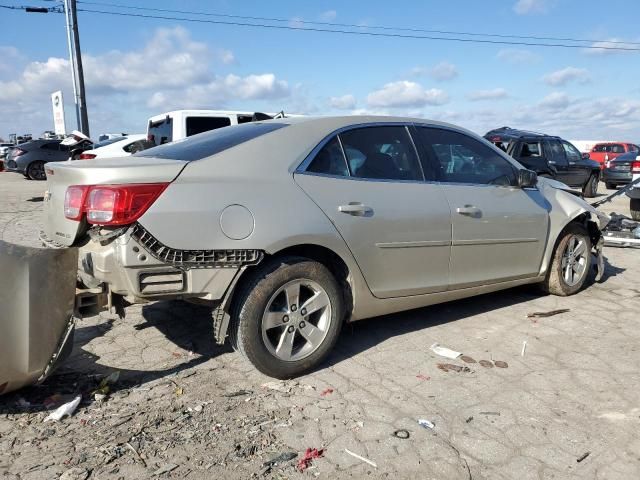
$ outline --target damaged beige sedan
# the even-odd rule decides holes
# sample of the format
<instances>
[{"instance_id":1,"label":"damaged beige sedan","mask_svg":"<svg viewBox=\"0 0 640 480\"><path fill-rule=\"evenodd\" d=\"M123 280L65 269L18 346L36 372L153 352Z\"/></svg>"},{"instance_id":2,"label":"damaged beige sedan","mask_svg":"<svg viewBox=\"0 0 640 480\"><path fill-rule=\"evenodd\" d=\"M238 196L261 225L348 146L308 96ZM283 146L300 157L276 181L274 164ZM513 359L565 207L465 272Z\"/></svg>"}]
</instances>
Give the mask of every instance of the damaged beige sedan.
<instances>
[{"instance_id":1,"label":"damaged beige sedan","mask_svg":"<svg viewBox=\"0 0 640 480\"><path fill-rule=\"evenodd\" d=\"M78 249L78 277L83 301L101 306L175 299L211 304L216 341L223 343L228 336L232 345L261 372L280 379L296 376L317 366L331 350L344 323L536 282L553 295L572 295L583 287L595 259L601 259L601 230L609 220L560 183L541 178L472 132L447 124L411 118L361 116L357 117L286 118L227 127L148 150L127 158L47 164L46 227L44 238L51 246Z\"/></svg>"}]
</instances>

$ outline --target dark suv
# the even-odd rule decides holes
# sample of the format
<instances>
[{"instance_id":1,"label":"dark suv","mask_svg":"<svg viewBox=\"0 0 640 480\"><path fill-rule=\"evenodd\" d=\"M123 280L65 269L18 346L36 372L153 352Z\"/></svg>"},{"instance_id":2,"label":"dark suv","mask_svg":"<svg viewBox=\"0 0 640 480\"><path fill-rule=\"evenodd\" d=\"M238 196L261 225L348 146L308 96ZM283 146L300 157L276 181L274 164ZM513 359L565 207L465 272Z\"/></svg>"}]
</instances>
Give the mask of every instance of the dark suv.
<instances>
[{"instance_id":1,"label":"dark suv","mask_svg":"<svg viewBox=\"0 0 640 480\"><path fill-rule=\"evenodd\" d=\"M585 158L575 146L560 137L503 127L489 132L483 137L505 151L525 167L543 176L552 178L562 182L571 187L581 189L585 197L596 197L600 175L600 164L590 159L586 153Z\"/></svg>"}]
</instances>

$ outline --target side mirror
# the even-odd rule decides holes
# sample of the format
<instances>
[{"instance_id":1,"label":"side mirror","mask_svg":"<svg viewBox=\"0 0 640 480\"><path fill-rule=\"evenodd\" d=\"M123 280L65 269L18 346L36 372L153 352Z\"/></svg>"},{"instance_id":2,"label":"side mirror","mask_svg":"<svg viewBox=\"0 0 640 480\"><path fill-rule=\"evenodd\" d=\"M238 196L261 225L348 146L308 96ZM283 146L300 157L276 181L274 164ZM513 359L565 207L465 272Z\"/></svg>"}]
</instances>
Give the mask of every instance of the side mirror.
<instances>
[{"instance_id":1,"label":"side mirror","mask_svg":"<svg viewBox=\"0 0 640 480\"><path fill-rule=\"evenodd\" d=\"M530 170L524 169L518 170L518 183L519 187L524 188L531 188L537 185L538 178L536 172Z\"/></svg>"},{"instance_id":2,"label":"side mirror","mask_svg":"<svg viewBox=\"0 0 640 480\"><path fill-rule=\"evenodd\" d=\"M590 159L590 154L587 152L581 154L582 159L583 159L587 160Z\"/></svg>"}]
</instances>

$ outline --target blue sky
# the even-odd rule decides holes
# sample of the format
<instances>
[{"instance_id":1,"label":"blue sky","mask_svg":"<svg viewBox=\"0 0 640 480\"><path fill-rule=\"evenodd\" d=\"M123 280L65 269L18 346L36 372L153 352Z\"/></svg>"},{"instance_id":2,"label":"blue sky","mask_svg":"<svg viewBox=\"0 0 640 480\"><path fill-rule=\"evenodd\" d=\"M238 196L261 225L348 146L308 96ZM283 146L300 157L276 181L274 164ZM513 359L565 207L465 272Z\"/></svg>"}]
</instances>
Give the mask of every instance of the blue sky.
<instances>
[{"instance_id":1,"label":"blue sky","mask_svg":"<svg viewBox=\"0 0 640 480\"><path fill-rule=\"evenodd\" d=\"M115 16L80 11L79 21L92 133L128 131L133 133L145 131L147 117L175 108L211 108L319 114L375 113L420 116L458 124L483 134L486 130L505 125L540 130L574 139L604 139L639 140L640 90L636 79L640 69L640 53L511 45L496 45L330 34ZM640 3L618 0L505 0L355 1L235 1L101 0L106 3L240 15L284 18L293 26L311 26L300 21L322 21L357 24L365 27L392 26L455 31L578 38L599 41L640 42L635 20L640 15ZM56 14L33 14L1 9L0 18L0 137L13 132L39 132L53 128L49 93L62 88L66 98L67 127L75 127L64 17ZM79 8L144 13L139 11L79 3ZM3 5L24 5L24 0L0 0ZM33 0L28 4L52 6L56 2Z\"/></svg>"}]
</instances>

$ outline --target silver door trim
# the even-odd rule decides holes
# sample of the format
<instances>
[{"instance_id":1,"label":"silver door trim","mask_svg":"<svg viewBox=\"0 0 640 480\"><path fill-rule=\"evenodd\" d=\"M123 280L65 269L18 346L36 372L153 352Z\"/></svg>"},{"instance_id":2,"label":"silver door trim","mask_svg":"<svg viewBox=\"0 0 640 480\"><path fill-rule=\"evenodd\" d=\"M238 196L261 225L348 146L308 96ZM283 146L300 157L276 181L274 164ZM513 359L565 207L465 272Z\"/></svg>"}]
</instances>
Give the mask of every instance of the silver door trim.
<instances>
[{"instance_id":1,"label":"silver door trim","mask_svg":"<svg viewBox=\"0 0 640 480\"><path fill-rule=\"evenodd\" d=\"M455 246L480 245L513 244L518 243L536 243L540 240L536 238L510 238L508 239L483 239L461 240L456 240L452 241L452 245Z\"/></svg>"},{"instance_id":2,"label":"silver door trim","mask_svg":"<svg viewBox=\"0 0 640 480\"><path fill-rule=\"evenodd\" d=\"M448 241L407 241L405 242L386 242L376 243L375 246L381 248L418 248L422 247L445 246L450 246L452 242Z\"/></svg>"}]
</instances>

